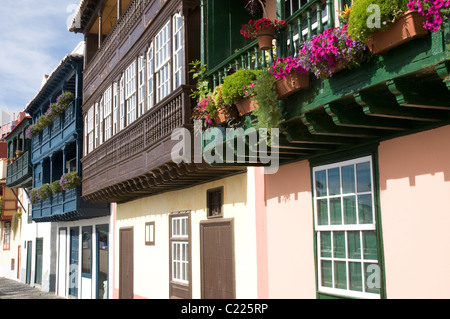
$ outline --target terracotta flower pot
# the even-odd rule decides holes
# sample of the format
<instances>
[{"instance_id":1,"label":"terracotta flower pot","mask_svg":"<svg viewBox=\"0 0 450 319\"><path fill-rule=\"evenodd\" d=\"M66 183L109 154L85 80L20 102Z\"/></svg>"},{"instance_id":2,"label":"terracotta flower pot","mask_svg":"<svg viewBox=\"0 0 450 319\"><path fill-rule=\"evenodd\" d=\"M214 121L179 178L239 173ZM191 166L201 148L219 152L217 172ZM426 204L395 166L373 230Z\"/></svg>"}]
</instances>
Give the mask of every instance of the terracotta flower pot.
<instances>
[{"instance_id":1,"label":"terracotta flower pot","mask_svg":"<svg viewBox=\"0 0 450 319\"><path fill-rule=\"evenodd\" d=\"M235 103L235 104L239 112L240 116L243 116L250 113L252 110L257 108L258 106L256 102L249 98L246 98L240 101L236 102Z\"/></svg>"},{"instance_id":2,"label":"terracotta flower pot","mask_svg":"<svg viewBox=\"0 0 450 319\"><path fill-rule=\"evenodd\" d=\"M401 17L397 19L393 25L386 30L382 31L377 31L372 34L366 42L366 44L371 52L378 55L385 53L394 48L400 45L410 41L416 38L426 36L429 32L422 26L426 18L424 17L416 11L408 11L401 16Z\"/></svg>"},{"instance_id":3,"label":"terracotta flower pot","mask_svg":"<svg viewBox=\"0 0 450 319\"><path fill-rule=\"evenodd\" d=\"M235 109L228 110L224 109L219 109L216 113L214 117L214 121L216 125L220 125L224 123L231 117L237 117L237 113Z\"/></svg>"},{"instance_id":4,"label":"terracotta flower pot","mask_svg":"<svg viewBox=\"0 0 450 319\"><path fill-rule=\"evenodd\" d=\"M275 34L275 30L272 26L268 28L262 28L258 30L256 30L256 36L260 50L269 50L272 46L272 42L274 38Z\"/></svg>"},{"instance_id":5,"label":"terracotta flower pot","mask_svg":"<svg viewBox=\"0 0 450 319\"><path fill-rule=\"evenodd\" d=\"M286 78L278 80L276 85L278 94L280 99L284 99L290 95L302 89L309 88L310 81L309 80L309 73L304 74L300 74L295 72L289 74Z\"/></svg>"}]
</instances>

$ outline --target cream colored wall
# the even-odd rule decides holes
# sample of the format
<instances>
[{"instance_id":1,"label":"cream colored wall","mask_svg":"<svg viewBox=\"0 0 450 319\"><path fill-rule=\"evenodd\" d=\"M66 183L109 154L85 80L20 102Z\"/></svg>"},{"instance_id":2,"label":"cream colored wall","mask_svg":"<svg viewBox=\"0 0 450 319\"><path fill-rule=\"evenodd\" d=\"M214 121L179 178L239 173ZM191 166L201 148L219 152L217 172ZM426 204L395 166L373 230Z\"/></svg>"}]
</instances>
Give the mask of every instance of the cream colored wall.
<instances>
[{"instance_id":1,"label":"cream colored wall","mask_svg":"<svg viewBox=\"0 0 450 319\"><path fill-rule=\"evenodd\" d=\"M254 200L248 198L247 191L248 182L246 173L183 190L166 193L137 200L117 206L115 233L118 240L120 227L134 227L134 292L136 297L151 298L169 298L169 213L174 212L191 210L191 237L192 297L197 299L201 297L200 256L200 222L206 220L206 190L222 186L224 187L224 218L234 218L235 266L236 298L256 298L256 253ZM155 246L145 246L145 223L155 221ZM116 240L115 249L115 270L114 274L117 292L119 280L119 244Z\"/></svg>"},{"instance_id":2,"label":"cream colored wall","mask_svg":"<svg viewBox=\"0 0 450 319\"><path fill-rule=\"evenodd\" d=\"M315 298L314 240L313 227L313 216L311 190L310 168L308 160L279 167L278 173L274 175L266 175L265 184L266 191L265 196L267 215L268 271L268 284L269 298Z\"/></svg>"},{"instance_id":3,"label":"cream colored wall","mask_svg":"<svg viewBox=\"0 0 450 319\"><path fill-rule=\"evenodd\" d=\"M399 138L381 143L379 148L380 196L385 263L387 298L449 298L450 275L450 147L450 125L437 129Z\"/></svg>"}]
</instances>

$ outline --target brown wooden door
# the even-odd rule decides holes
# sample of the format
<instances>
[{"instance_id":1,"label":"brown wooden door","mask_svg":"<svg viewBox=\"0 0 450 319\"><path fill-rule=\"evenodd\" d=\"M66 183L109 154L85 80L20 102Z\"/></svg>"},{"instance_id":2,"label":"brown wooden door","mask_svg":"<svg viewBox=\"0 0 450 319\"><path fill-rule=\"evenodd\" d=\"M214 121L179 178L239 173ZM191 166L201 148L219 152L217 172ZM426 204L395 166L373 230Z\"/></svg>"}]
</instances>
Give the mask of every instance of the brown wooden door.
<instances>
[{"instance_id":1,"label":"brown wooden door","mask_svg":"<svg viewBox=\"0 0 450 319\"><path fill-rule=\"evenodd\" d=\"M125 228L120 230L120 241L119 264L119 299L133 299L134 295L133 278L133 266L134 268L133 259L133 228Z\"/></svg>"},{"instance_id":2,"label":"brown wooden door","mask_svg":"<svg viewBox=\"0 0 450 319\"><path fill-rule=\"evenodd\" d=\"M202 285L202 298L207 299L230 299L235 298L234 269L234 245L233 220L222 220L218 221L209 221L201 223L201 247Z\"/></svg>"}]
</instances>

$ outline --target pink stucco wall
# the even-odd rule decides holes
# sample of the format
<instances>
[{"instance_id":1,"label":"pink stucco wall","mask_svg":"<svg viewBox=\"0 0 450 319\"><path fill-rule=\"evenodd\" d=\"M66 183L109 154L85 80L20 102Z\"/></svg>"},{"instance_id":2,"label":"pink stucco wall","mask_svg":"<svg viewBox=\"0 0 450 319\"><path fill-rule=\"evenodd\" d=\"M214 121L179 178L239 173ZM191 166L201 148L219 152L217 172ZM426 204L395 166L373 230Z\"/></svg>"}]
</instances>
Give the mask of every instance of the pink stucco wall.
<instances>
[{"instance_id":1,"label":"pink stucco wall","mask_svg":"<svg viewBox=\"0 0 450 319\"><path fill-rule=\"evenodd\" d=\"M383 237L385 261L386 289L388 298L450 298L450 272L450 125L437 129L395 139L381 143L379 148L380 198Z\"/></svg>"},{"instance_id":2,"label":"pink stucco wall","mask_svg":"<svg viewBox=\"0 0 450 319\"><path fill-rule=\"evenodd\" d=\"M310 170L308 160L296 163L281 166L277 174L265 176L265 205L267 220L266 227L267 231L268 283L268 298L315 298L315 286L313 216L312 206Z\"/></svg>"}]
</instances>

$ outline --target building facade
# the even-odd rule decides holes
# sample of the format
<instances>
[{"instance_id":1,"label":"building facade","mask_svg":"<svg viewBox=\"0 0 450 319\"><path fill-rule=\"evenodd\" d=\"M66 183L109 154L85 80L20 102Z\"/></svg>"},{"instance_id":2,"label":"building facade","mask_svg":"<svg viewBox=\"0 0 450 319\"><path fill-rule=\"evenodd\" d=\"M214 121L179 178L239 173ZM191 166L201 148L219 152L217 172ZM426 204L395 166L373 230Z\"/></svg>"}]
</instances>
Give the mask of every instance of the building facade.
<instances>
[{"instance_id":1,"label":"building facade","mask_svg":"<svg viewBox=\"0 0 450 319\"><path fill-rule=\"evenodd\" d=\"M81 197L81 160L83 144L83 123L81 115L81 106L82 74L84 58L84 42L65 57L47 78L41 89L24 110L32 116L32 125L26 130L31 142L32 188L30 192L30 199L32 203L32 220L37 223L36 242L36 261L43 261L42 265L36 265L36 273L41 272L47 276L49 291L53 291L62 296L87 299L107 297L109 276L108 268L104 267L103 255L108 256L109 212L109 205L87 203ZM101 256L102 264L98 263Z\"/></svg>"},{"instance_id":2,"label":"building facade","mask_svg":"<svg viewBox=\"0 0 450 319\"><path fill-rule=\"evenodd\" d=\"M448 298L449 294L442 287L449 261L447 232L440 229L448 226L448 205L443 198L448 196L448 152L446 147L448 138L450 101L448 88L449 54L448 26L442 25L440 32L424 34L381 54L370 54L371 58L353 69L340 71L325 80L310 73L310 86L281 100L278 105L285 113L279 145L271 150L279 154L281 166L276 174L265 174L264 168L256 168L256 194L262 194L256 204L257 236L257 265L258 298ZM216 47L215 35L224 27L214 21L225 12L238 19L243 15L243 6L232 6L224 1L204 0L206 23L202 37L204 43L203 62L208 65L207 73L213 86L221 84L232 68L260 69L277 57L298 56L305 43L327 28L343 25L335 9L343 10L345 1L315 1L301 2L267 1L268 17L286 20L286 27L276 35L276 57L271 49L264 52L262 65L251 63L259 54L256 41L245 43L234 54L232 40L221 42L222 47ZM432 226L437 219L440 225Z\"/></svg>"}]
</instances>

